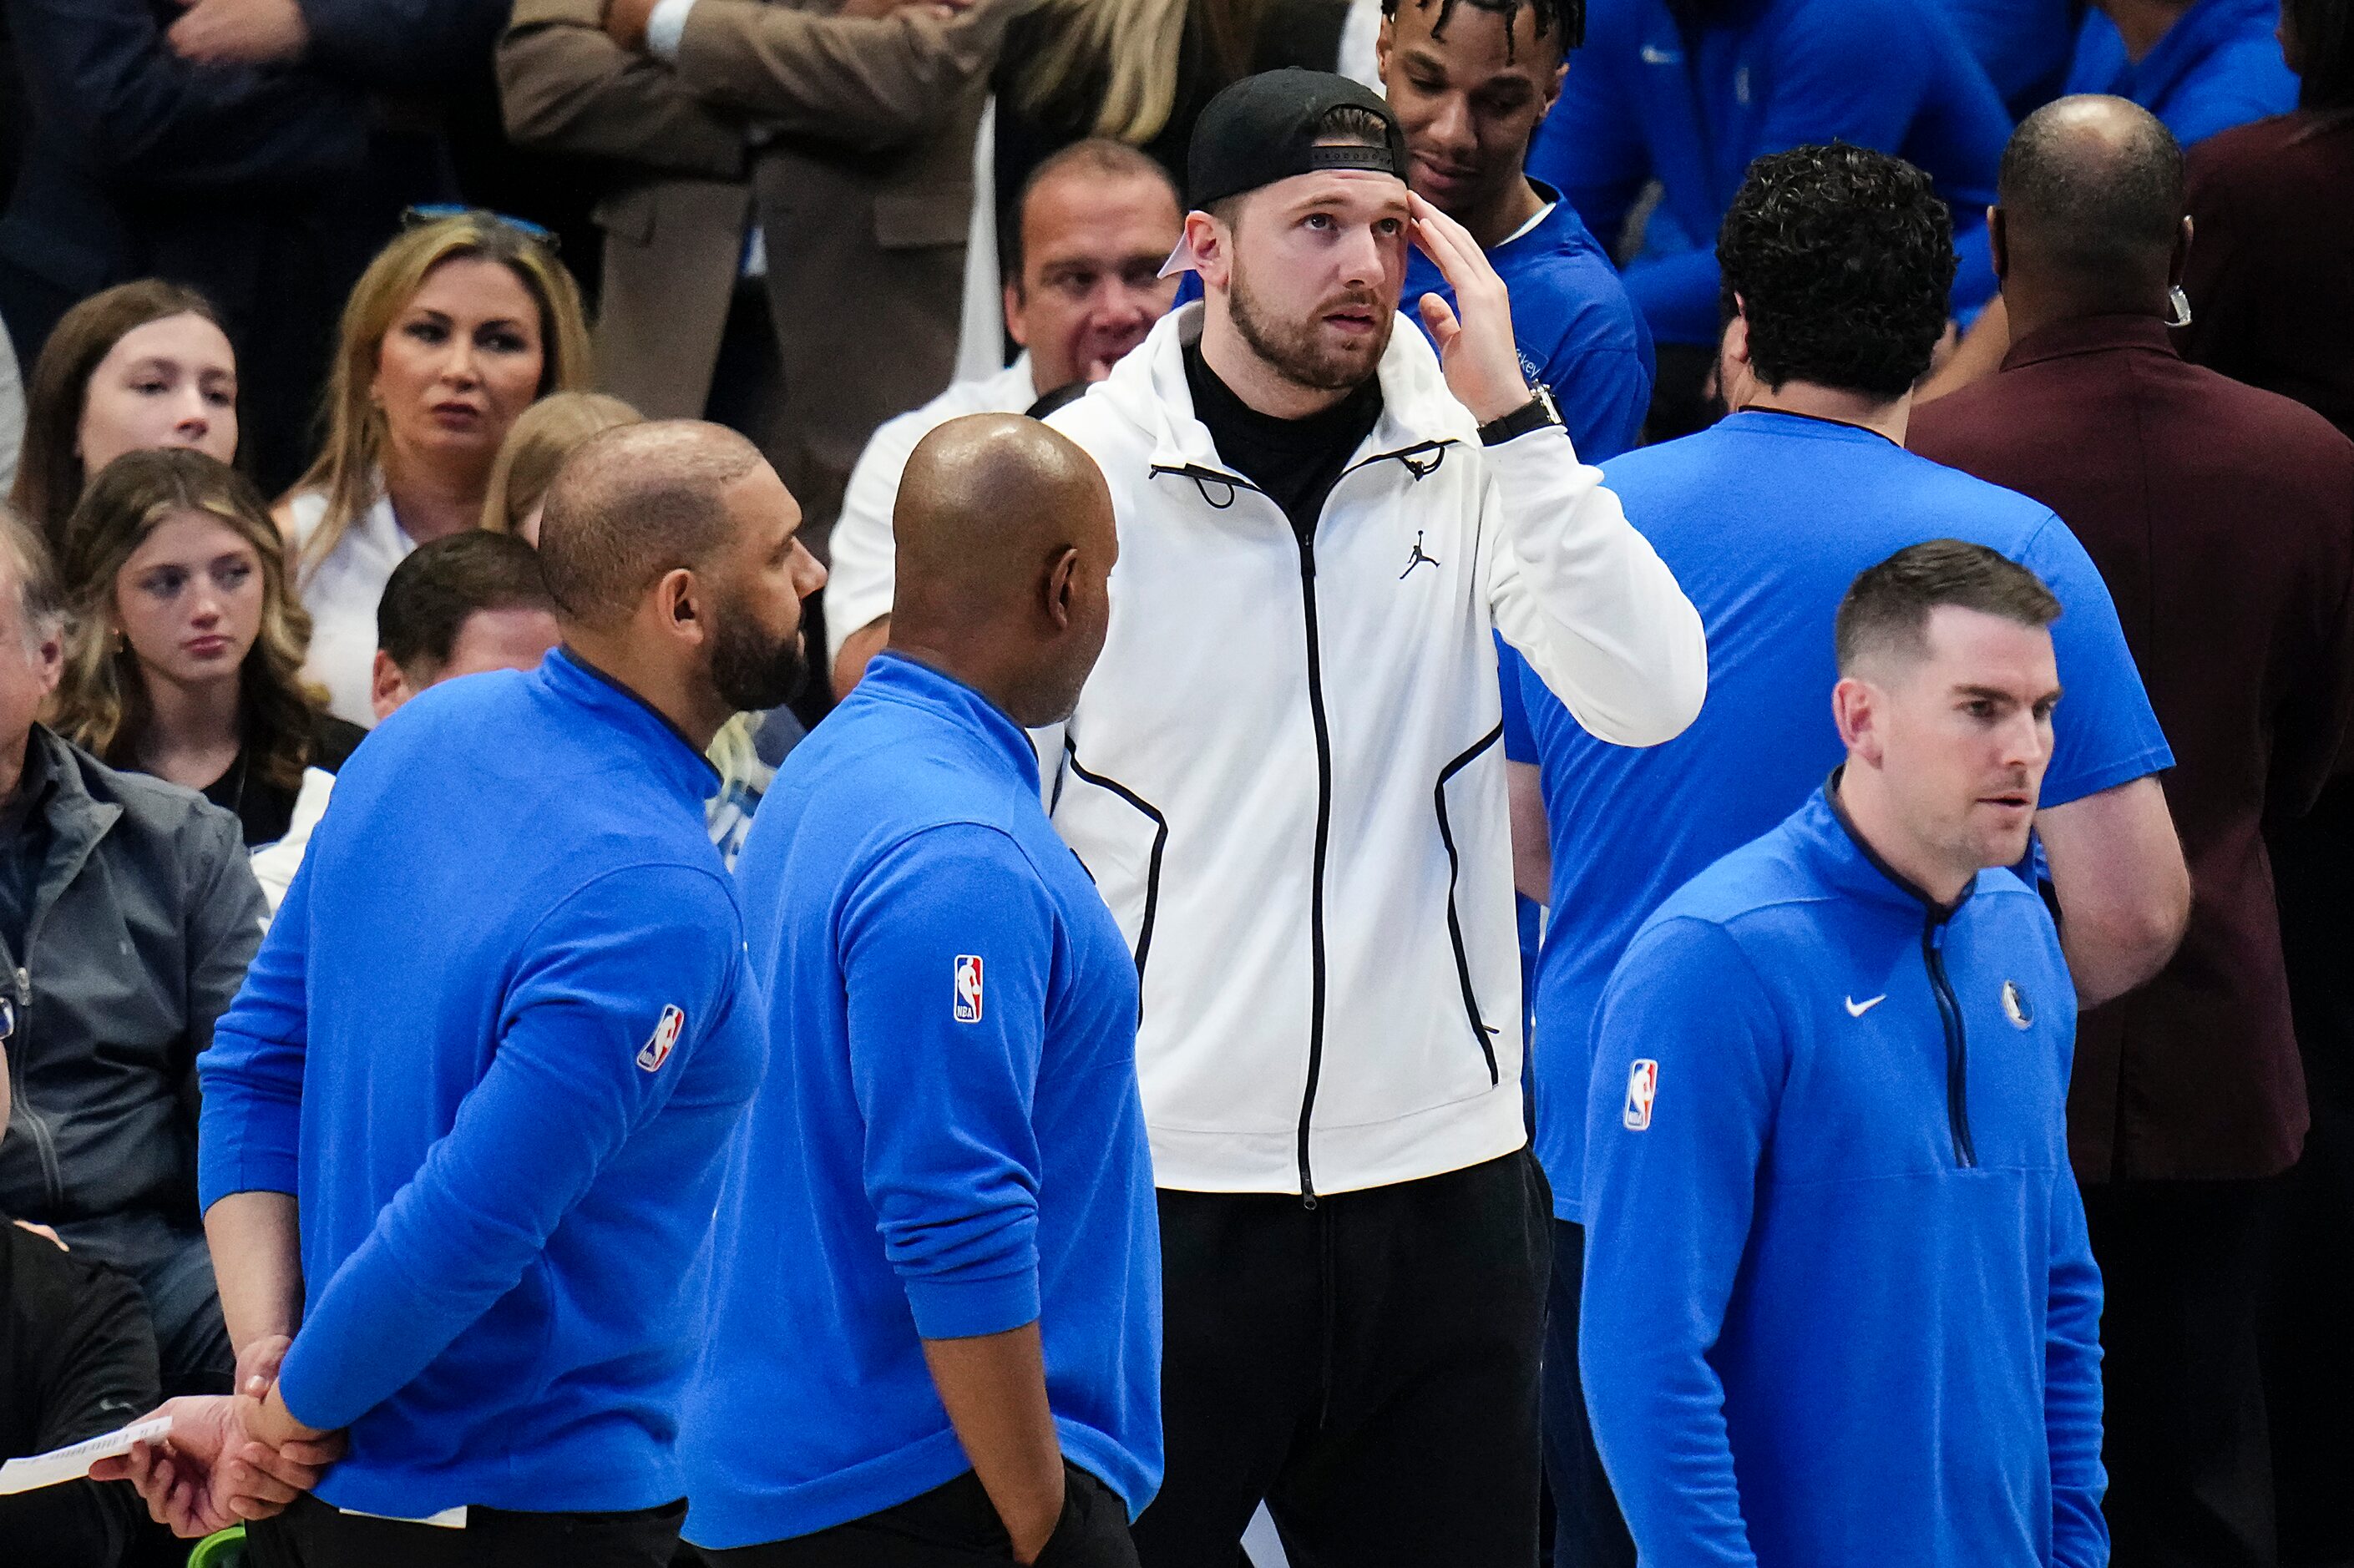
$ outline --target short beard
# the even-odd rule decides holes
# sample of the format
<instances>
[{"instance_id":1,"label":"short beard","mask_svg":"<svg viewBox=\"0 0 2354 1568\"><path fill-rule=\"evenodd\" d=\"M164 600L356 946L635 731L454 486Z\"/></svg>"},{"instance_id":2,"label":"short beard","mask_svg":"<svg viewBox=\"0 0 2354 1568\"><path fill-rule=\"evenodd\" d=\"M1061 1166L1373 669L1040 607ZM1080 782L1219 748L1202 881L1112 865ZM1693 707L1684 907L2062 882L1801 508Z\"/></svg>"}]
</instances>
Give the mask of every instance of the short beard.
<instances>
[{"instance_id":1,"label":"short beard","mask_svg":"<svg viewBox=\"0 0 2354 1568\"><path fill-rule=\"evenodd\" d=\"M1353 355L1332 351L1318 341L1319 319L1280 323L1269 321L1259 313L1237 259L1229 281L1229 313L1237 334L1259 358L1293 384L1315 391L1351 391L1375 376L1395 321L1395 311L1384 311L1373 300L1377 323L1371 355L1362 361Z\"/></svg>"},{"instance_id":2,"label":"short beard","mask_svg":"<svg viewBox=\"0 0 2354 1568\"><path fill-rule=\"evenodd\" d=\"M789 704L802 689L810 671L799 629L780 641L772 641L757 619L731 599L718 605L711 666L712 684L725 704L736 711L763 711Z\"/></svg>"}]
</instances>

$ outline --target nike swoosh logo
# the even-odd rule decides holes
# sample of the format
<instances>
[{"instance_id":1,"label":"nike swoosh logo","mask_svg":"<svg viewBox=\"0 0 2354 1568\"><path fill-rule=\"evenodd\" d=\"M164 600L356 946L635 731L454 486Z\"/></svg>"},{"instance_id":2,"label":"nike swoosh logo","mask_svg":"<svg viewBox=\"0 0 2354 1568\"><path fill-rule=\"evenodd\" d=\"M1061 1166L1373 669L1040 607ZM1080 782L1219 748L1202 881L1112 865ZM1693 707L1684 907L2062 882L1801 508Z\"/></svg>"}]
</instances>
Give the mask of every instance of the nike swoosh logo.
<instances>
[{"instance_id":1,"label":"nike swoosh logo","mask_svg":"<svg viewBox=\"0 0 2354 1568\"><path fill-rule=\"evenodd\" d=\"M1641 50L1641 58L1644 63L1653 65L1668 65L1681 63L1682 58L1680 52L1652 45L1644 45Z\"/></svg>"},{"instance_id":2,"label":"nike swoosh logo","mask_svg":"<svg viewBox=\"0 0 2354 1568\"><path fill-rule=\"evenodd\" d=\"M1872 1009L1886 999L1886 994L1882 993L1861 1002L1856 1001L1851 996L1845 999L1846 1009L1851 1017L1860 1018Z\"/></svg>"}]
</instances>

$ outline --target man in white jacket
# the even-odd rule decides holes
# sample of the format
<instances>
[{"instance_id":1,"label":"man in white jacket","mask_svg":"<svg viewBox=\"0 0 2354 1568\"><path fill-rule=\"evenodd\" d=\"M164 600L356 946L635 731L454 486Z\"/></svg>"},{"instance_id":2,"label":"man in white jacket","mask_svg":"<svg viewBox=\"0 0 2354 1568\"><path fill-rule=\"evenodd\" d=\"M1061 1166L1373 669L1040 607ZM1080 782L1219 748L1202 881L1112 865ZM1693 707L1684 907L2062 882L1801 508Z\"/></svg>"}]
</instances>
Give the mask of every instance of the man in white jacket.
<instances>
[{"instance_id":1,"label":"man in white jacket","mask_svg":"<svg viewBox=\"0 0 2354 1568\"><path fill-rule=\"evenodd\" d=\"M1638 747L1671 738L1699 712L1706 682L1705 638L1693 608L1521 373L1504 286L1466 231L1407 191L1405 140L1382 99L1341 78L1294 69L1246 79L1216 98L1196 123L1181 264L1200 272L1206 300L1164 319L1108 379L1050 419L1098 461L1113 493L1121 538L1108 644L1047 771L1055 822L1088 868L1132 945L1142 984L1138 1061L1160 1194L1165 1267L1167 1481L1136 1531L1145 1568L1231 1568L1252 1510L1266 1500L1298 1564L1482 1567L1534 1561L1538 1501L1537 1367L1549 1252L1549 1200L1526 1145L1511 857L1493 631L1501 630L1598 736ZM1417 301L1439 352L1395 317L1410 242L1436 260L1459 302Z\"/></svg>"}]
</instances>

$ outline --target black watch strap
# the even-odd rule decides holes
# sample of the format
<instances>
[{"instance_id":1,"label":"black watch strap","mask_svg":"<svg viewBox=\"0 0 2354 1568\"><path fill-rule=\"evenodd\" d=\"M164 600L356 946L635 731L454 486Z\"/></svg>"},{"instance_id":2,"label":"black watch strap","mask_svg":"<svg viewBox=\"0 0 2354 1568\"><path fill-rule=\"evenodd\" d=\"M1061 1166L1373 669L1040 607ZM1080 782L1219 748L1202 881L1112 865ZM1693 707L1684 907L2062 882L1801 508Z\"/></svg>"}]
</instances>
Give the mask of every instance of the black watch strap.
<instances>
[{"instance_id":1,"label":"black watch strap","mask_svg":"<svg viewBox=\"0 0 2354 1568\"><path fill-rule=\"evenodd\" d=\"M1548 426L1562 428L1564 422L1547 388L1541 384L1536 387L1529 402L1510 413L1479 427L1479 435L1483 446L1495 446Z\"/></svg>"}]
</instances>

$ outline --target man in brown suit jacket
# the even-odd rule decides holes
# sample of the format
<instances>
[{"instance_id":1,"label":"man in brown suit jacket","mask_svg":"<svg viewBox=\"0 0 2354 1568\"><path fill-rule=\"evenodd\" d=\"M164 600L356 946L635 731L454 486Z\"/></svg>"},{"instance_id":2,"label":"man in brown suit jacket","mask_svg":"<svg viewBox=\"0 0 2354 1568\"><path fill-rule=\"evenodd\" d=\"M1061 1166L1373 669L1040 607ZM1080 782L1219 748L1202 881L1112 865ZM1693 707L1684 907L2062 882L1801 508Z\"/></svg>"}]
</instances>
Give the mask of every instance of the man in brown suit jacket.
<instances>
[{"instance_id":1,"label":"man in brown suit jacket","mask_svg":"<svg viewBox=\"0 0 2354 1568\"><path fill-rule=\"evenodd\" d=\"M2193 914L2179 953L2153 981L2083 1017L2071 1089L2071 1144L2108 1297L2103 1324L2110 1515L2116 1564L2256 1565L2276 1562L2257 1332L2272 1181L2296 1160L2308 1124L2263 828L2308 812L2331 774L2354 699L2354 445L2309 408L2180 361L2164 324L2189 247L2180 150L2155 117L2118 98L2062 99L2023 122L2006 153L1991 235L2014 343L1999 375L1915 411L1912 450L2043 501L2069 524L2103 573L2178 764L2163 783L2192 874Z\"/></svg>"},{"instance_id":2,"label":"man in brown suit jacket","mask_svg":"<svg viewBox=\"0 0 2354 1568\"><path fill-rule=\"evenodd\" d=\"M655 0L519 0L498 56L506 125L518 143L617 160L624 175L596 213L606 232L603 302L596 335L602 386L655 418L705 414L750 230L760 232L781 387L757 435L809 516L803 535L820 556L851 467L876 424L938 394L953 370L972 187L973 137L1003 27L1025 0L979 0L966 7L869 0L695 0L648 44Z\"/></svg>"}]
</instances>

